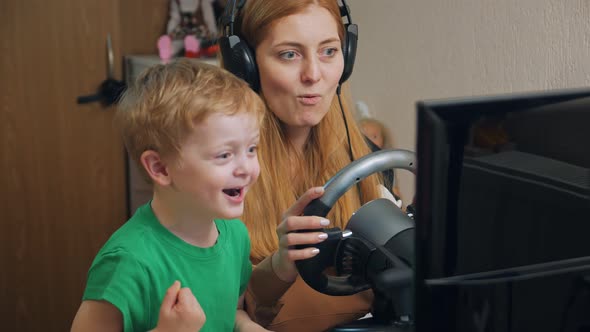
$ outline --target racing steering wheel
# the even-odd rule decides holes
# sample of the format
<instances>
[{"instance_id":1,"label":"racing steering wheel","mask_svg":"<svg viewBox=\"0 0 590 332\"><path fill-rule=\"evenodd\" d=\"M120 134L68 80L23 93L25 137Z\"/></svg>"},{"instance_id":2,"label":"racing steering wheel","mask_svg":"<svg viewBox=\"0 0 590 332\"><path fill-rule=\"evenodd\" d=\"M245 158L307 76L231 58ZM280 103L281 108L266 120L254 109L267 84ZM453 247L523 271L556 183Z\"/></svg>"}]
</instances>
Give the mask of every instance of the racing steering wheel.
<instances>
[{"instance_id":1,"label":"racing steering wheel","mask_svg":"<svg viewBox=\"0 0 590 332\"><path fill-rule=\"evenodd\" d=\"M325 272L327 268L334 267L338 270L341 264L337 261L341 251L339 246L343 240L353 235L354 229L346 229L342 231L339 227L318 230L328 234L328 238L322 242L313 246L320 250L318 254L312 258L295 261L296 266L301 277L313 289L324 294L338 296L351 295L370 288L371 286L367 279L357 273L351 273L343 275L327 275ZM410 150L381 150L367 155L351 163L342 169L325 184L323 196L312 201L305 207L303 215L325 217L339 198L347 192L350 188L370 175L386 170L395 168L404 169L416 174L415 153ZM370 215L371 210L380 209L374 213L381 215L380 219L387 220L387 228L392 228L396 235L406 230L413 227L408 216L399 217L405 213L396 208L392 209L382 208L383 204L373 204L379 200L375 200L364 205L352 215ZM399 214L389 219L383 218L383 214ZM303 249L312 245L296 245L295 249ZM391 260L396 260L396 256L386 253ZM317 230L304 230L308 231L319 231ZM385 243L377 243L382 246Z\"/></svg>"}]
</instances>

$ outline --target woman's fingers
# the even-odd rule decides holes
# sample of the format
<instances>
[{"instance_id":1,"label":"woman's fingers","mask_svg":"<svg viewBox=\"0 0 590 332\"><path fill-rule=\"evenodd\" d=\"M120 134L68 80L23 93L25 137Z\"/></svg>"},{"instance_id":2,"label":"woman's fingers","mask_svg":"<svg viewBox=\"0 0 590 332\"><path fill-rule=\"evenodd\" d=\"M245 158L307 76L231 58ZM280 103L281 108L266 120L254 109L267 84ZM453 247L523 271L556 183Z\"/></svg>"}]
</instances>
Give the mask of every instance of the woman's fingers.
<instances>
[{"instance_id":1,"label":"woman's fingers","mask_svg":"<svg viewBox=\"0 0 590 332\"><path fill-rule=\"evenodd\" d=\"M281 234L287 233L295 231L306 230L310 230L323 228L329 226L330 222L325 218L314 216L291 216L285 219L284 219L282 223L278 226L277 231Z\"/></svg>"},{"instance_id":2,"label":"woman's fingers","mask_svg":"<svg viewBox=\"0 0 590 332\"><path fill-rule=\"evenodd\" d=\"M299 233L291 233L287 234L280 239L280 247L288 248L287 253L287 258L292 261L310 258L318 254L319 250L312 245L319 243L323 241L327 238L328 234L321 232L301 232ZM301 249L295 249L295 245L309 245L309 247Z\"/></svg>"},{"instance_id":3,"label":"woman's fingers","mask_svg":"<svg viewBox=\"0 0 590 332\"><path fill-rule=\"evenodd\" d=\"M315 256L319 253L319 249L312 247L308 247L308 248L297 250L289 250L287 254L289 259L292 261L302 260L314 257Z\"/></svg>"},{"instance_id":4,"label":"woman's fingers","mask_svg":"<svg viewBox=\"0 0 590 332\"><path fill-rule=\"evenodd\" d=\"M323 241L327 238L327 234L322 232L300 232L298 233L289 233L282 237L279 241L280 247L291 247L297 245L311 245L319 243Z\"/></svg>"},{"instance_id":5,"label":"woman's fingers","mask_svg":"<svg viewBox=\"0 0 590 332\"><path fill-rule=\"evenodd\" d=\"M324 187L314 187L308 190L287 210L284 214L283 218L286 218L290 216L298 216L302 214L305 207L313 200L322 196L324 192Z\"/></svg>"},{"instance_id":6,"label":"woman's fingers","mask_svg":"<svg viewBox=\"0 0 590 332\"><path fill-rule=\"evenodd\" d=\"M329 221L325 218L314 216L301 216L306 206L313 200L322 196L324 192L324 187L314 187L306 191L283 215L281 223L278 225L276 231L279 238L279 249L277 254L272 256L272 265L278 277L284 281L292 281L297 277L297 272L294 261L310 258L316 255L320 251L312 245L322 242L328 237L326 233L314 231L329 226ZM310 245L303 249L295 249L295 245ZM297 232L304 230L313 230L309 232Z\"/></svg>"}]
</instances>

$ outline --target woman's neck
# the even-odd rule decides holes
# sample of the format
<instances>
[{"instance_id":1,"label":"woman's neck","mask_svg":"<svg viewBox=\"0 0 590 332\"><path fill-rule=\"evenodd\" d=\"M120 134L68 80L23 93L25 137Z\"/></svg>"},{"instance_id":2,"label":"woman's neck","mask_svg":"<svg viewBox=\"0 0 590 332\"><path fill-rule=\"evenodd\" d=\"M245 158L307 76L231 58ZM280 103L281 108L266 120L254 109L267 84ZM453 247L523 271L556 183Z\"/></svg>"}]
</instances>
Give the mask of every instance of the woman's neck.
<instances>
[{"instance_id":1,"label":"woman's neck","mask_svg":"<svg viewBox=\"0 0 590 332\"><path fill-rule=\"evenodd\" d=\"M311 133L311 127L293 127L285 126L285 134L287 139L299 154L303 154L304 148Z\"/></svg>"},{"instance_id":2,"label":"woman's neck","mask_svg":"<svg viewBox=\"0 0 590 332\"><path fill-rule=\"evenodd\" d=\"M285 127L285 136L292 148L288 150L289 152L288 158L290 181L296 196L302 189L306 172L305 165L306 156L304 154L307 145L311 134L311 127Z\"/></svg>"},{"instance_id":3,"label":"woman's neck","mask_svg":"<svg viewBox=\"0 0 590 332\"><path fill-rule=\"evenodd\" d=\"M167 195L160 193L156 189L151 205L152 209L159 222L172 233L184 241L195 246L206 248L214 245L217 240L218 232L212 217L204 216L196 211L189 209L183 208L177 199L173 199Z\"/></svg>"}]
</instances>

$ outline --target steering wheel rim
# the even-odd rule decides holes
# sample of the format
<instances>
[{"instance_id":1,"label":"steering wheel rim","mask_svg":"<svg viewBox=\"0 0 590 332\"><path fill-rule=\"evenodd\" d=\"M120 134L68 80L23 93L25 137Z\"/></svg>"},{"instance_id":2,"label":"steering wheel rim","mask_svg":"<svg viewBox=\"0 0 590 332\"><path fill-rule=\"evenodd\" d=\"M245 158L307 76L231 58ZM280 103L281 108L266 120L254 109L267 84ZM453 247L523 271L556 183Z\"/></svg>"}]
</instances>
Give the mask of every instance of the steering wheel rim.
<instances>
[{"instance_id":1,"label":"steering wheel rim","mask_svg":"<svg viewBox=\"0 0 590 332\"><path fill-rule=\"evenodd\" d=\"M404 169L416 174L415 153L408 150L392 149L374 152L354 161L342 169L324 184L324 194L319 198L312 201L304 208L303 215L325 217L329 213L336 201L358 182L375 173L390 169ZM324 294L338 296L355 294L370 287L369 283L359 283L350 276L328 276L322 271L334 265L333 259L338 242L344 237L348 236L352 232L343 232L339 227L319 230L328 234L328 238L319 244L313 245L321 251L312 258L296 261L295 263L301 277L313 289ZM303 249L312 245L296 245L295 249Z\"/></svg>"}]
</instances>

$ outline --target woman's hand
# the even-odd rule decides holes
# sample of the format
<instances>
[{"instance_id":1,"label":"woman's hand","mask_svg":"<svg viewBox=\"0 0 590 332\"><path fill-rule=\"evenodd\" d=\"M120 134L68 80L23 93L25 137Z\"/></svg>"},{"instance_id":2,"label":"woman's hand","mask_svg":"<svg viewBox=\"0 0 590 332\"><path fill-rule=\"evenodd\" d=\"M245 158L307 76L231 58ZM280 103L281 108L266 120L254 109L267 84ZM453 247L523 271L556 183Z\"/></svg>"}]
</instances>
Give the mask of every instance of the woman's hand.
<instances>
[{"instance_id":1,"label":"woman's hand","mask_svg":"<svg viewBox=\"0 0 590 332\"><path fill-rule=\"evenodd\" d=\"M306 191L282 216L282 221L278 226L276 231L279 239L279 249L271 258L271 263L274 271L280 279L286 282L291 282L295 280L298 273L294 261L298 260L311 258L319 253L319 249L312 246L304 249L294 249L294 245L313 245L322 242L327 238L327 234L322 232L294 232L298 230L322 229L330 224L327 219L315 216L301 216L305 207L313 200L322 196L324 192L324 187L315 187Z\"/></svg>"}]
</instances>

